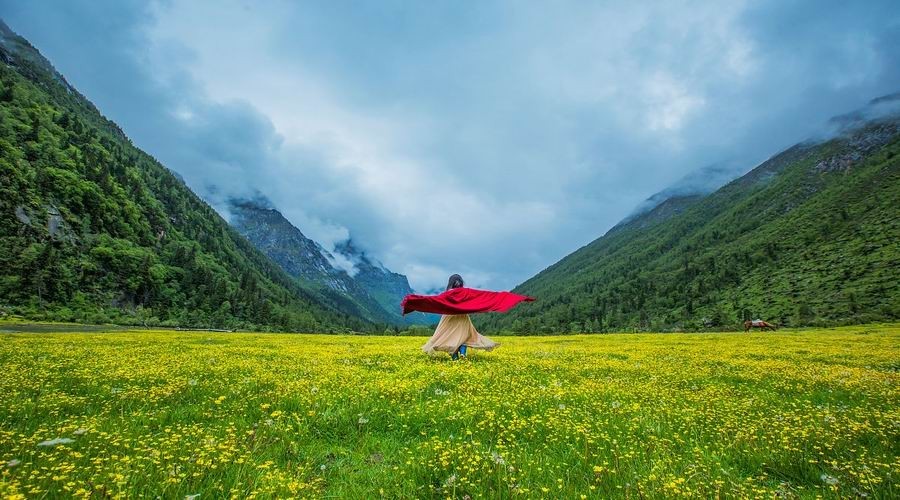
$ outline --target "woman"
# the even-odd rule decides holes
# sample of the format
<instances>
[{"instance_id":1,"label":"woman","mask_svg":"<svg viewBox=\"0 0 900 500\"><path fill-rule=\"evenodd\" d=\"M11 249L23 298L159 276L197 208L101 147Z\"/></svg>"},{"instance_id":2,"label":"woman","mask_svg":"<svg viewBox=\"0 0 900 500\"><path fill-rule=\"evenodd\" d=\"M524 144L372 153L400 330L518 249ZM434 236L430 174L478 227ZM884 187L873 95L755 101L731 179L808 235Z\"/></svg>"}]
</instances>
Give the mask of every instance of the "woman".
<instances>
[{"instance_id":1,"label":"woman","mask_svg":"<svg viewBox=\"0 0 900 500\"><path fill-rule=\"evenodd\" d=\"M468 314L443 314L433 335L422 348L425 353L432 354L436 351L444 351L450 353L453 360L458 360L460 355L466 356L468 347L491 350L500 345L481 335L475 328ZM454 274L449 278L447 290L464 287L464 281L460 275Z\"/></svg>"}]
</instances>

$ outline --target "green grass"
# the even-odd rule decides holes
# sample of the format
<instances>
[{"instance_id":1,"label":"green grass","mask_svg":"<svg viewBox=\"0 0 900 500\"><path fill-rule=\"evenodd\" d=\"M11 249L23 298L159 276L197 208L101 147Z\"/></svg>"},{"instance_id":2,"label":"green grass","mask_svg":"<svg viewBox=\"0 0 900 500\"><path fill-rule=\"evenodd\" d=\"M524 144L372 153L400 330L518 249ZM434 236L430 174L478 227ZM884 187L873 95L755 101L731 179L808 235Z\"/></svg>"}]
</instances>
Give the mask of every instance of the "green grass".
<instances>
[{"instance_id":1,"label":"green grass","mask_svg":"<svg viewBox=\"0 0 900 500\"><path fill-rule=\"evenodd\" d=\"M532 337L499 337L501 348L458 363L420 353L424 338L155 331L0 334L0 461L0 495L35 497L83 496L162 497L346 497L567 498L696 496L707 497L897 497L900 468L900 325L871 325L832 329L780 331L776 333L663 334ZM38 444L58 437L73 440L53 447Z\"/></svg>"}]
</instances>

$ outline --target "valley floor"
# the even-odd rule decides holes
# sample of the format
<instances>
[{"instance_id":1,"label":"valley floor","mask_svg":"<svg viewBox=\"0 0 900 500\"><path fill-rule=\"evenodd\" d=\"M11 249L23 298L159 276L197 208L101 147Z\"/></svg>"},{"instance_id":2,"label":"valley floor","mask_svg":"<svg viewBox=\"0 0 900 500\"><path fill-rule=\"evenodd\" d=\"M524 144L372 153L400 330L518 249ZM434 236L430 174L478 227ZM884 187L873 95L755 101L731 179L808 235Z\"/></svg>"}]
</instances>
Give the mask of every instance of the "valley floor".
<instances>
[{"instance_id":1,"label":"valley floor","mask_svg":"<svg viewBox=\"0 0 900 500\"><path fill-rule=\"evenodd\" d=\"M501 348L453 363L445 356L430 358L418 350L425 338L148 331L38 333L0 333L0 496L248 497L329 496L344 498L402 497L647 498L684 495L738 497L840 497L897 498L900 491L900 325L866 326L770 333L594 335L545 337L497 337Z\"/></svg>"}]
</instances>

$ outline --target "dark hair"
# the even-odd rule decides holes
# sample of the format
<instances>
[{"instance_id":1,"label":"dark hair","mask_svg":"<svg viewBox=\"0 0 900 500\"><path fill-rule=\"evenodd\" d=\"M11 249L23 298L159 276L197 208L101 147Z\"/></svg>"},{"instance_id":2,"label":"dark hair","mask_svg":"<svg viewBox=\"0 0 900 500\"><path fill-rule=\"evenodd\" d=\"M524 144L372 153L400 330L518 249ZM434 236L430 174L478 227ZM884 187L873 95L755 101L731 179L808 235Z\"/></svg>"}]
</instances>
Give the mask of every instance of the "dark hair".
<instances>
[{"instance_id":1,"label":"dark hair","mask_svg":"<svg viewBox=\"0 0 900 500\"><path fill-rule=\"evenodd\" d=\"M447 287L447 290L463 287L464 283L463 278L458 274L453 274L449 279Z\"/></svg>"}]
</instances>

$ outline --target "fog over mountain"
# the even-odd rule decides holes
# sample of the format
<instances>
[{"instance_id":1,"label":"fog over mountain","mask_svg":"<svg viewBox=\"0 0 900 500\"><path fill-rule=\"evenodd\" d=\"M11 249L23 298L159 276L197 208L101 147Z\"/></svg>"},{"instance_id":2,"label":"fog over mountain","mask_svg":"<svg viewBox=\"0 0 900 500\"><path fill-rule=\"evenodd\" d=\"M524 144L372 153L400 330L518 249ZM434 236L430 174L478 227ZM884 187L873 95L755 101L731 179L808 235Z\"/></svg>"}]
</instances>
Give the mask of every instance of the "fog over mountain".
<instances>
[{"instance_id":1,"label":"fog over mountain","mask_svg":"<svg viewBox=\"0 0 900 500\"><path fill-rule=\"evenodd\" d=\"M143 2L85 1L0 2L0 16L46 55L66 78L141 147L182 176L187 184L228 216L227 199L264 193L291 223L331 252L352 234L354 244L388 268L406 275L416 291L441 287L450 273L459 272L474 286L508 289L606 231L654 194L674 185L707 190L753 168L773 153L805 138L836 133L820 124L900 88L900 11L894 2L709 2L523 5L514 2L434 3ZM699 178L689 175L705 164L714 166Z\"/></svg>"},{"instance_id":2,"label":"fog over mountain","mask_svg":"<svg viewBox=\"0 0 900 500\"><path fill-rule=\"evenodd\" d=\"M733 179L744 173L745 165L741 163L737 164L731 164L723 162L703 167L689 173L671 185L659 192L654 194L639 204L622 222L626 222L634 217L638 216L651 210L668 199L688 196L709 194Z\"/></svg>"}]
</instances>

